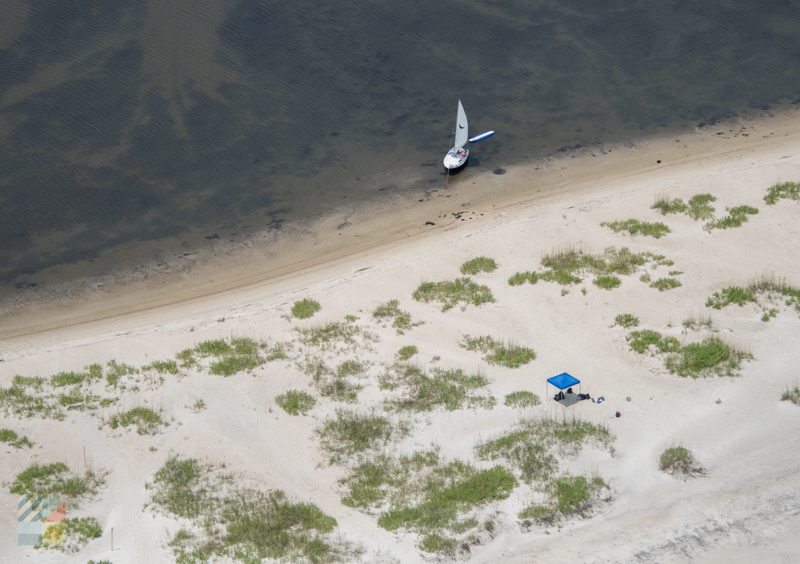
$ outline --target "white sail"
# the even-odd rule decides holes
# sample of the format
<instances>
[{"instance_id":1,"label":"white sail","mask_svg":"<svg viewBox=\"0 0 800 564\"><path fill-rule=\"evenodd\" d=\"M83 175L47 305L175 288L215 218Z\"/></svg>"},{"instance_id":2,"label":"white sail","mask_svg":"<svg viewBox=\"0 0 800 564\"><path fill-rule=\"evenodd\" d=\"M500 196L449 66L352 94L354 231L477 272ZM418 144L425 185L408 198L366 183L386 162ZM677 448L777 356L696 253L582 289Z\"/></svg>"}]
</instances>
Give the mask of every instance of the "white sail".
<instances>
[{"instance_id":1,"label":"white sail","mask_svg":"<svg viewBox=\"0 0 800 564\"><path fill-rule=\"evenodd\" d=\"M466 146L469 138L467 117L463 107L459 99L455 135L455 141L454 148L458 149Z\"/></svg>"}]
</instances>

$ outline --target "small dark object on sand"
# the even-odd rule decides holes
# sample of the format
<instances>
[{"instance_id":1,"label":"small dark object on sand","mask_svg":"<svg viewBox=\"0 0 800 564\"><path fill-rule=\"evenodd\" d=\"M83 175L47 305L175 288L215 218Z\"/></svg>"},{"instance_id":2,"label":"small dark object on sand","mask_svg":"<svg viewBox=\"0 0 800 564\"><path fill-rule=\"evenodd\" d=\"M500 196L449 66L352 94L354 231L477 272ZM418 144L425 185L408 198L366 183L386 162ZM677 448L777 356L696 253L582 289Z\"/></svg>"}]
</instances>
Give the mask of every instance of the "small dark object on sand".
<instances>
[{"instance_id":1,"label":"small dark object on sand","mask_svg":"<svg viewBox=\"0 0 800 564\"><path fill-rule=\"evenodd\" d=\"M661 160L657 160L657 164L660 164L661 162Z\"/></svg>"},{"instance_id":2,"label":"small dark object on sand","mask_svg":"<svg viewBox=\"0 0 800 564\"><path fill-rule=\"evenodd\" d=\"M626 399L629 403L631 400L631 398L630 397L626 397Z\"/></svg>"},{"instance_id":3,"label":"small dark object on sand","mask_svg":"<svg viewBox=\"0 0 800 564\"><path fill-rule=\"evenodd\" d=\"M435 225L435 223L430 221L427 221L425 225Z\"/></svg>"},{"instance_id":4,"label":"small dark object on sand","mask_svg":"<svg viewBox=\"0 0 800 564\"><path fill-rule=\"evenodd\" d=\"M616 413L616 418L620 418L621 416L621 414L618 410Z\"/></svg>"}]
</instances>

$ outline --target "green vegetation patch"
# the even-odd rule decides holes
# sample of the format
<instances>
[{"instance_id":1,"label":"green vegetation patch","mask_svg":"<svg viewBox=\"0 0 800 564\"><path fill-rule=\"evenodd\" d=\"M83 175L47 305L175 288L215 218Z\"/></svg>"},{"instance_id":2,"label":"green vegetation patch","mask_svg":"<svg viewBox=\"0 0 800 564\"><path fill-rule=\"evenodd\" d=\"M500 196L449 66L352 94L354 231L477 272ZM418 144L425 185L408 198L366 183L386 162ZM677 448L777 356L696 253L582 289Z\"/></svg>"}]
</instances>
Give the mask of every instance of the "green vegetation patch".
<instances>
[{"instance_id":1,"label":"green vegetation patch","mask_svg":"<svg viewBox=\"0 0 800 564\"><path fill-rule=\"evenodd\" d=\"M800 406L800 386L796 385L795 384L794 388L789 387L782 393L781 397L781 401L788 401L796 405Z\"/></svg>"},{"instance_id":2,"label":"green vegetation patch","mask_svg":"<svg viewBox=\"0 0 800 564\"><path fill-rule=\"evenodd\" d=\"M463 341L459 346L471 351L479 351L485 354L483 360L490 364L504 366L510 368L518 368L536 358L536 354L531 348L519 346L512 343L507 345L500 341L494 340L491 336L471 337L467 334L463 336Z\"/></svg>"},{"instance_id":3,"label":"green vegetation patch","mask_svg":"<svg viewBox=\"0 0 800 564\"><path fill-rule=\"evenodd\" d=\"M626 338L631 349L641 354L645 353L651 345L654 345L659 352L663 353L680 351L681 347L680 341L676 338L671 336L664 337L660 333L653 330L645 329L646 330L634 331L628 334Z\"/></svg>"},{"instance_id":4,"label":"green vegetation patch","mask_svg":"<svg viewBox=\"0 0 800 564\"><path fill-rule=\"evenodd\" d=\"M661 292L676 288L682 286L682 284L679 280L669 277L664 278L660 278L650 283L649 287L658 289Z\"/></svg>"},{"instance_id":5,"label":"green vegetation patch","mask_svg":"<svg viewBox=\"0 0 800 564\"><path fill-rule=\"evenodd\" d=\"M16 432L10 429L5 429L0 429L0 441L9 445L15 448L20 449L24 447L29 448L33 447L34 443L25 436L18 436Z\"/></svg>"},{"instance_id":6,"label":"green vegetation patch","mask_svg":"<svg viewBox=\"0 0 800 564\"><path fill-rule=\"evenodd\" d=\"M654 202L650 209L658 209L662 215L684 213L687 211L688 207L681 198L672 199L667 196L662 196Z\"/></svg>"},{"instance_id":7,"label":"green vegetation patch","mask_svg":"<svg viewBox=\"0 0 800 564\"><path fill-rule=\"evenodd\" d=\"M572 248L547 255L542 260L542 266L549 269L539 274L539 278L546 281L554 281L564 285L581 282L581 278L577 274L590 273L598 277L611 277L615 275L631 275L639 267L651 262L654 268L661 265L671 265L675 263L661 255L655 255L651 252L633 253L627 248L622 248L618 250L613 246L605 249L602 254L593 255L585 253L581 250ZM614 280L608 279L606 284L615 284Z\"/></svg>"},{"instance_id":8,"label":"green vegetation patch","mask_svg":"<svg viewBox=\"0 0 800 564\"><path fill-rule=\"evenodd\" d=\"M675 353L668 356L665 363L667 369L672 373L684 377L690 377L695 378L715 375L720 376L733 376L737 374L743 360L748 360L753 358L752 354L742 350L716 337L709 337L698 343L689 343Z\"/></svg>"},{"instance_id":9,"label":"green vegetation patch","mask_svg":"<svg viewBox=\"0 0 800 564\"><path fill-rule=\"evenodd\" d=\"M275 401L282 409L291 415L298 416L301 412L304 416L315 406L316 402L314 397L304 391L292 390L288 390L286 393L276 396Z\"/></svg>"},{"instance_id":10,"label":"green vegetation patch","mask_svg":"<svg viewBox=\"0 0 800 564\"><path fill-rule=\"evenodd\" d=\"M626 231L633 236L639 234L647 236L651 236L657 239L666 234L671 232L670 228L665 224L661 222L652 223L646 222L641 222L635 219L630 219L625 221L603 222L599 225L608 227L614 232Z\"/></svg>"},{"instance_id":11,"label":"green vegetation patch","mask_svg":"<svg viewBox=\"0 0 800 564\"><path fill-rule=\"evenodd\" d=\"M602 275L597 277L593 280L593 284L597 285L599 288L609 290L621 286L621 279L616 276L608 276Z\"/></svg>"},{"instance_id":12,"label":"green vegetation patch","mask_svg":"<svg viewBox=\"0 0 800 564\"><path fill-rule=\"evenodd\" d=\"M214 375L229 376L242 371L250 372L255 368L266 363L266 359L257 354L245 355L233 354L226 356L219 360L211 363L209 367L209 372Z\"/></svg>"},{"instance_id":13,"label":"green vegetation patch","mask_svg":"<svg viewBox=\"0 0 800 564\"><path fill-rule=\"evenodd\" d=\"M34 463L17 475L9 488L9 492L20 496L37 498L52 497L66 497L74 502L82 498L96 494L98 488L103 482L102 478L89 471L82 477L72 472L67 465L61 462L45 464Z\"/></svg>"},{"instance_id":14,"label":"green vegetation patch","mask_svg":"<svg viewBox=\"0 0 800 564\"><path fill-rule=\"evenodd\" d=\"M390 300L389 303L378 306L373 313L374 318L380 320L385 320L392 319L392 326L397 330L397 334L404 334L404 331L425 323L423 321L412 323L411 313L399 309L399 300Z\"/></svg>"},{"instance_id":15,"label":"green vegetation patch","mask_svg":"<svg viewBox=\"0 0 800 564\"><path fill-rule=\"evenodd\" d=\"M354 556L346 544L332 540L329 535L337 525L336 521L311 503L292 503L280 489L264 492L239 486L233 475L222 473L220 469L197 461L174 456L167 460L164 466L156 472L152 484L147 485L152 491L151 504L169 515L190 519L192 526L191 531L182 528L170 542L179 563L197 563L228 559L249 563L260 562L265 559L294 561L303 560L314 563L346 561Z\"/></svg>"},{"instance_id":16,"label":"green vegetation patch","mask_svg":"<svg viewBox=\"0 0 800 564\"><path fill-rule=\"evenodd\" d=\"M475 275L481 272L492 272L496 270L498 266L495 260L493 259L481 256L464 262L460 268L461 275Z\"/></svg>"},{"instance_id":17,"label":"green vegetation patch","mask_svg":"<svg viewBox=\"0 0 800 564\"><path fill-rule=\"evenodd\" d=\"M756 301L755 294L751 288L745 288L737 286L733 286L722 289L720 292L715 292L706 302L706 307L712 307L719 310L728 305L733 303L742 307L747 303Z\"/></svg>"},{"instance_id":18,"label":"green vegetation patch","mask_svg":"<svg viewBox=\"0 0 800 564\"><path fill-rule=\"evenodd\" d=\"M335 417L326 419L323 424L317 431L321 439L322 448L330 455L332 463L344 461L356 454L369 450L373 450L387 443L395 430L388 418L372 413L338 409Z\"/></svg>"},{"instance_id":19,"label":"green vegetation patch","mask_svg":"<svg viewBox=\"0 0 800 564\"><path fill-rule=\"evenodd\" d=\"M292 316L299 319L304 319L312 317L315 313L321 309L319 302L307 298L302 300L301 300L294 303L291 310Z\"/></svg>"},{"instance_id":20,"label":"green vegetation patch","mask_svg":"<svg viewBox=\"0 0 800 564\"><path fill-rule=\"evenodd\" d=\"M30 418L34 417L49 418L57 420L63 420L65 416L58 401L54 401L48 396L41 395L43 378L15 376L10 387L6 388L0 388L0 407L6 416L12 415L21 418Z\"/></svg>"},{"instance_id":21,"label":"green vegetation patch","mask_svg":"<svg viewBox=\"0 0 800 564\"><path fill-rule=\"evenodd\" d=\"M628 328L635 327L639 325L639 318L631 314L620 314L615 317L615 323L610 327L619 326L624 328Z\"/></svg>"},{"instance_id":22,"label":"green vegetation patch","mask_svg":"<svg viewBox=\"0 0 800 564\"><path fill-rule=\"evenodd\" d=\"M696 221L711 219L716 209L709 203L716 201L716 197L708 193L704 193L702 194L698 194L689 199L688 204L688 209L686 213Z\"/></svg>"},{"instance_id":23,"label":"green vegetation patch","mask_svg":"<svg viewBox=\"0 0 800 564\"><path fill-rule=\"evenodd\" d=\"M433 368L428 372L419 367L404 363L395 363L380 377L379 386L381 390L390 390L398 392L386 402L402 410L424 411L439 406L451 411L465 407L491 409L497 400L486 394L487 379L481 374L466 374L462 369L451 369Z\"/></svg>"},{"instance_id":24,"label":"green vegetation patch","mask_svg":"<svg viewBox=\"0 0 800 564\"><path fill-rule=\"evenodd\" d=\"M305 360L297 364L298 368L306 374L312 377L313 384L319 391L322 396L341 402L354 403L358 401L357 393L364 387L353 381L352 376L360 376L366 369L366 365L354 360L346 361L341 364L334 370L327 366L323 359L317 356L306 356Z\"/></svg>"},{"instance_id":25,"label":"green vegetation patch","mask_svg":"<svg viewBox=\"0 0 800 564\"><path fill-rule=\"evenodd\" d=\"M168 373L173 375L177 375L179 373L179 369L176 360L167 360L165 361L155 361L148 365L142 367L142 370L152 370L160 374Z\"/></svg>"},{"instance_id":26,"label":"green vegetation patch","mask_svg":"<svg viewBox=\"0 0 800 564\"><path fill-rule=\"evenodd\" d=\"M344 322L330 322L322 326L307 328L295 328L300 334L300 340L304 345L317 347L323 350L329 350L337 347L355 349L360 347L369 349L369 343L378 341L378 336L354 324L346 321Z\"/></svg>"},{"instance_id":27,"label":"green vegetation patch","mask_svg":"<svg viewBox=\"0 0 800 564\"><path fill-rule=\"evenodd\" d=\"M219 340L210 340L199 343L195 346L194 351L196 353L203 357L212 356L217 357L232 353L233 349L227 341L217 339Z\"/></svg>"},{"instance_id":28,"label":"green vegetation patch","mask_svg":"<svg viewBox=\"0 0 800 564\"><path fill-rule=\"evenodd\" d=\"M525 272L518 272L512 275L508 280L508 284L512 286L517 286L525 284L526 282L532 284L536 284L538 280L539 276L536 272L527 271Z\"/></svg>"},{"instance_id":29,"label":"green vegetation patch","mask_svg":"<svg viewBox=\"0 0 800 564\"><path fill-rule=\"evenodd\" d=\"M462 541L457 541L454 536L468 534L479 526L474 512L486 504L506 498L518 483L513 475L501 465L482 471L467 463L457 460L445 462L440 457L437 449L396 456L380 453L363 460L353 468L349 476L341 480L347 491L341 502L347 506L367 510L372 514L380 510L378 525L388 530L404 528L418 532L421 536L419 547L424 551L454 555ZM463 556L468 555L468 548L464 549Z\"/></svg>"},{"instance_id":30,"label":"green vegetation patch","mask_svg":"<svg viewBox=\"0 0 800 564\"><path fill-rule=\"evenodd\" d=\"M504 399L504 405L517 409L521 409L540 405L541 401L538 395L528 391L517 391L506 395Z\"/></svg>"},{"instance_id":31,"label":"green vegetation patch","mask_svg":"<svg viewBox=\"0 0 800 564\"><path fill-rule=\"evenodd\" d=\"M106 379L107 385L117 388L122 378L128 375L132 375L136 373L135 367L122 363L118 363L113 359L107 363L108 370L106 373Z\"/></svg>"},{"instance_id":32,"label":"green vegetation patch","mask_svg":"<svg viewBox=\"0 0 800 564\"><path fill-rule=\"evenodd\" d=\"M692 453L687 448L680 446L667 448L660 457L659 462L659 466L660 470L673 475L690 475L699 473L703 473L703 469L696 466L696 461Z\"/></svg>"},{"instance_id":33,"label":"green vegetation patch","mask_svg":"<svg viewBox=\"0 0 800 564\"><path fill-rule=\"evenodd\" d=\"M453 308L460 303L463 303L462 310L469 304L477 306L495 301L491 291L487 286L474 283L470 278L466 277L452 281L428 282L422 283L412 295L414 300L427 303L434 302L441 302L443 312Z\"/></svg>"},{"instance_id":34,"label":"green vegetation patch","mask_svg":"<svg viewBox=\"0 0 800 564\"><path fill-rule=\"evenodd\" d=\"M748 215L753 215L758 214L758 209L750 206L743 205L731 208L726 208L728 215L708 222L704 225L704 230L711 232L714 229L725 229L739 227L744 223L748 221Z\"/></svg>"},{"instance_id":35,"label":"green vegetation patch","mask_svg":"<svg viewBox=\"0 0 800 564\"><path fill-rule=\"evenodd\" d=\"M781 198L796 200L800 200L800 183L794 182L782 182L774 185L768 188L767 193L764 197L764 201L769 205L775 205Z\"/></svg>"},{"instance_id":36,"label":"green vegetation patch","mask_svg":"<svg viewBox=\"0 0 800 564\"><path fill-rule=\"evenodd\" d=\"M156 435L160 430L162 425L169 425L162 419L160 411L157 412L147 407L139 406L130 409L126 411L111 415L105 422L111 429L116 429L120 427L127 427L132 425L136 425L138 435Z\"/></svg>"},{"instance_id":37,"label":"green vegetation patch","mask_svg":"<svg viewBox=\"0 0 800 564\"><path fill-rule=\"evenodd\" d=\"M764 322L778 314L777 308L768 308L764 303L774 303L775 295L782 297L785 301L786 306L794 306L795 310L800 312L800 288L791 285L784 279L780 279L770 276L765 276L750 283L745 287L733 286L725 288L709 297L705 305L716 309L720 309L732 303L742 306L747 303L757 303L757 296L761 296L764 301L762 304L765 314L761 317Z\"/></svg>"},{"instance_id":38,"label":"green vegetation patch","mask_svg":"<svg viewBox=\"0 0 800 564\"><path fill-rule=\"evenodd\" d=\"M413 345L409 345L401 348L396 354L397 358L404 361L409 359L418 353L418 348Z\"/></svg>"}]
</instances>

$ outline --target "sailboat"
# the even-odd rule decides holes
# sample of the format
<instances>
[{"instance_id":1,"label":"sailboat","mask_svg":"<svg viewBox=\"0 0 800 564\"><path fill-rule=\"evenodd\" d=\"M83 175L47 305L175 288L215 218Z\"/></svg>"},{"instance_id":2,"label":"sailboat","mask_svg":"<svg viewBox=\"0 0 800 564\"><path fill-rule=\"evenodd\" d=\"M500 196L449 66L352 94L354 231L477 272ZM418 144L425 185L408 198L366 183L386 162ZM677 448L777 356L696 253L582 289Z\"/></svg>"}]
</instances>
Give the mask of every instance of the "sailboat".
<instances>
[{"instance_id":1,"label":"sailboat","mask_svg":"<svg viewBox=\"0 0 800 564\"><path fill-rule=\"evenodd\" d=\"M467 117L460 99L458 105L455 133L454 145L447 154L443 161L444 166L449 170L457 169L465 164L469 156L468 143L478 141L486 138L494 134L494 131L488 131L470 139L468 133L468 124Z\"/></svg>"},{"instance_id":2,"label":"sailboat","mask_svg":"<svg viewBox=\"0 0 800 564\"><path fill-rule=\"evenodd\" d=\"M449 170L456 169L464 165L469 157L468 143L469 141L467 115L459 98L457 114L454 145L447 154L443 161L444 166Z\"/></svg>"}]
</instances>

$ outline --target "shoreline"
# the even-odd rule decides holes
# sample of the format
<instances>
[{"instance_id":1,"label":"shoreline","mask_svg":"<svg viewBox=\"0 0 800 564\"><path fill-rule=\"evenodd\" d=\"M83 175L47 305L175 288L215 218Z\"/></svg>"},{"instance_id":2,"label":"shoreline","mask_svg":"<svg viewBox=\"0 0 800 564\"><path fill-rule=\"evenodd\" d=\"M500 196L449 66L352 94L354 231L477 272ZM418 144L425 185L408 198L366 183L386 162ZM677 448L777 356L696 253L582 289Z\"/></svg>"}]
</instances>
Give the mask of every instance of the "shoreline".
<instances>
[{"instance_id":1,"label":"shoreline","mask_svg":"<svg viewBox=\"0 0 800 564\"><path fill-rule=\"evenodd\" d=\"M326 214L186 252L141 259L144 265L93 278L79 277L56 285L9 292L0 302L0 313L6 321L0 331L0 340L113 318L244 292L264 284L278 284L319 271L334 269L343 262L354 263L403 247L407 243L461 227L460 223L493 221L504 210L552 204L560 199L591 196L592 191L604 192L610 184L641 175L642 179L711 158L733 159L750 151L768 151L787 136L793 139L800 136L800 114L797 107L785 104L780 111L750 120L738 117L678 133L579 149L537 160L506 165L502 176L486 170L466 169L451 179L446 190L436 189L421 198L412 173L396 183L406 187L397 193L341 207ZM65 267L79 271L81 263Z\"/></svg>"}]
</instances>

